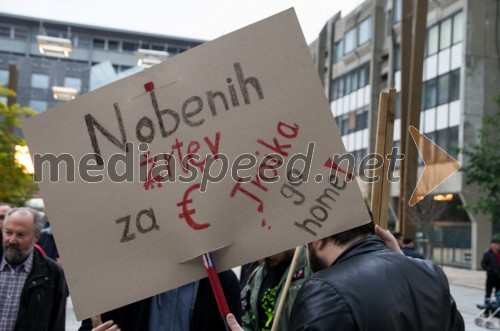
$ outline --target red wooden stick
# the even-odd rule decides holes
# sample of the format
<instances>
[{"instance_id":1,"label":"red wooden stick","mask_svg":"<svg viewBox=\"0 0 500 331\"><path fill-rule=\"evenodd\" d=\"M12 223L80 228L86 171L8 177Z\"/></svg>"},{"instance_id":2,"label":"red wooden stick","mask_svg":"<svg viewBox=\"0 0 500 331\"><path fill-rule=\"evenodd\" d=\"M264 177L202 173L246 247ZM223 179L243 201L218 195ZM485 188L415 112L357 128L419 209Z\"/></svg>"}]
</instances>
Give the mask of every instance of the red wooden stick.
<instances>
[{"instance_id":1,"label":"red wooden stick","mask_svg":"<svg viewBox=\"0 0 500 331\"><path fill-rule=\"evenodd\" d=\"M225 326L226 331L230 331L226 318L229 313L230 313L224 293L216 270L215 265L212 258L211 253L207 253L202 256L203 262L208 275L211 286L213 292L222 318Z\"/></svg>"},{"instance_id":2,"label":"red wooden stick","mask_svg":"<svg viewBox=\"0 0 500 331\"><path fill-rule=\"evenodd\" d=\"M210 253L205 253L202 257L205 268L207 272L210 283L218 306L221 316L226 324L226 316L230 313L224 293L222 289L218 275L212 258Z\"/></svg>"}]
</instances>

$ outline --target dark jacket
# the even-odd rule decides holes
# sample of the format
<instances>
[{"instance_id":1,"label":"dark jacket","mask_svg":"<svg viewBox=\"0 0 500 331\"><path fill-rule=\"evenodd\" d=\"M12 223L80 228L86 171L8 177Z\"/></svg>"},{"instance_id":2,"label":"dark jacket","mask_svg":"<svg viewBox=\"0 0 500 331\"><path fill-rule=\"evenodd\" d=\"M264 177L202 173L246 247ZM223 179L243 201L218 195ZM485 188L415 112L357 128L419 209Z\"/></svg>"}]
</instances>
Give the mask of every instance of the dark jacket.
<instances>
[{"instance_id":1,"label":"dark jacket","mask_svg":"<svg viewBox=\"0 0 500 331\"><path fill-rule=\"evenodd\" d=\"M37 330L38 331L65 331L66 296L67 297L65 278L62 269L54 261L44 257L34 248L33 267L26 281L22 291L17 319L14 330L19 331Z\"/></svg>"},{"instance_id":2,"label":"dark jacket","mask_svg":"<svg viewBox=\"0 0 500 331\"><path fill-rule=\"evenodd\" d=\"M497 263L496 257L494 253L491 249L487 249L484 253L483 257L481 261L481 268L487 272L487 276L490 277L494 276L496 277L500 277L500 269Z\"/></svg>"},{"instance_id":3,"label":"dark jacket","mask_svg":"<svg viewBox=\"0 0 500 331\"><path fill-rule=\"evenodd\" d=\"M290 330L298 331L311 330L336 330L347 331L356 330L365 331L370 330L413 331L422 330L429 331L464 330L464 322L450 293L447 279L441 268L427 260L412 259L388 249L384 243L376 236L368 236L349 246L336 260L331 267L312 275L303 285L295 301L290 320Z\"/></svg>"},{"instance_id":4,"label":"dark jacket","mask_svg":"<svg viewBox=\"0 0 500 331\"><path fill-rule=\"evenodd\" d=\"M200 280L194 308L192 312L190 331L206 330L223 331L225 330L224 322L221 316L208 278ZM219 273L220 282L230 311L231 311L234 315L240 324L242 312L240 294L240 285L238 279L232 270L228 270L223 272Z\"/></svg>"},{"instance_id":5,"label":"dark jacket","mask_svg":"<svg viewBox=\"0 0 500 331\"><path fill-rule=\"evenodd\" d=\"M39 239L38 243L42 249L46 252L47 256L54 260L54 261L58 259L59 258L59 254L57 248L52 232L51 227L49 227L42 230L42 233Z\"/></svg>"},{"instance_id":6,"label":"dark jacket","mask_svg":"<svg viewBox=\"0 0 500 331\"><path fill-rule=\"evenodd\" d=\"M225 330L224 322L219 312L215 297L213 294L208 277L199 281L195 302L190 313L191 318L190 331L197 331L208 330L212 331ZM149 323L151 298L148 298L110 311L101 315L101 320L105 322L112 319L119 326L122 331L149 331ZM229 270L219 273L220 282L230 310L241 324L241 311L240 288L238 279L232 270ZM92 329L90 318L83 321L79 331L88 331Z\"/></svg>"}]
</instances>

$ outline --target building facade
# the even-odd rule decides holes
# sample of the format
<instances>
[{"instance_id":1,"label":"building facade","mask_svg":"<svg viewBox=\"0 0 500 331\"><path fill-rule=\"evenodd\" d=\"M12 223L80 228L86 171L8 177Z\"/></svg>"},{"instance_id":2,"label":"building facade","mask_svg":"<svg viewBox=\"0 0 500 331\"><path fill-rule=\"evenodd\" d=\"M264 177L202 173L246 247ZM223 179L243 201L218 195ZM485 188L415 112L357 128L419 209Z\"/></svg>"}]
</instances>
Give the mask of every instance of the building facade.
<instances>
[{"instance_id":1,"label":"building facade","mask_svg":"<svg viewBox=\"0 0 500 331\"><path fill-rule=\"evenodd\" d=\"M466 162L458 150L476 141L483 116L494 113L497 107L493 100L494 96L500 94L500 77L499 46L500 41L498 1L451 0L429 0L423 73L422 104L420 119L420 131L460 162ZM344 18L339 12L327 22L316 41L310 47L335 119L348 152L354 155L357 163L365 156L374 152L378 101L379 93L388 88L395 88L397 92L394 132L394 147L400 147L401 125L400 114L404 111L399 104L401 73L400 46L401 40L401 2L411 0L367 0ZM485 215L468 214L461 206L477 199L477 188L465 184L464 173L457 172L416 205L412 221L417 229L416 240L427 257L443 264L477 268L483 252L489 245L493 231L492 225ZM396 226L399 183L391 183L390 225ZM363 194L368 197L370 186L360 183ZM394 165L397 177L399 164ZM424 170L422 160L418 171Z\"/></svg>"},{"instance_id":2,"label":"building facade","mask_svg":"<svg viewBox=\"0 0 500 331\"><path fill-rule=\"evenodd\" d=\"M57 95L58 91L74 91L78 94L82 94L143 69L138 64L138 51L155 56L172 57L204 42L203 40L198 40L119 30L23 17L0 13L0 82L7 86L9 81L9 66L15 65L19 71L17 90L17 102L22 106L27 106L40 112L52 107L63 100ZM55 54L47 51L41 54L42 42L49 43L53 46L62 41L70 41L71 47L67 54Z\"/></svg>"}]
</instances>

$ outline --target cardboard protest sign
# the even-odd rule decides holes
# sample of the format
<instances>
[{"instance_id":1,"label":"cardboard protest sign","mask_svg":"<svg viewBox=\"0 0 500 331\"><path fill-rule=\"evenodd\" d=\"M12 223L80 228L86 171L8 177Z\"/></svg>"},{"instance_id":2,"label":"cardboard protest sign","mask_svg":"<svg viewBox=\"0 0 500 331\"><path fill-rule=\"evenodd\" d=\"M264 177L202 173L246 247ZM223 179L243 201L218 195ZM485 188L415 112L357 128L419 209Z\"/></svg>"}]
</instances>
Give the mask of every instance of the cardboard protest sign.
<instances>
[{"instance_id":1,"label":"cardboard protest sign","mask_svg":"<svg viewBox=\"0 0 500 331\"><path fill-rule=\"evenodd\" d=\"M205 277L199 255L213 250L219 272L369 222L369 215L353 176L336 163L332 155L346 153L294 11L291 9L188 51L154 67L62 104L23 123L23 130L35 164L39 184L64 266L77 318L86 318Z\"/></svg>"}]
</instances>

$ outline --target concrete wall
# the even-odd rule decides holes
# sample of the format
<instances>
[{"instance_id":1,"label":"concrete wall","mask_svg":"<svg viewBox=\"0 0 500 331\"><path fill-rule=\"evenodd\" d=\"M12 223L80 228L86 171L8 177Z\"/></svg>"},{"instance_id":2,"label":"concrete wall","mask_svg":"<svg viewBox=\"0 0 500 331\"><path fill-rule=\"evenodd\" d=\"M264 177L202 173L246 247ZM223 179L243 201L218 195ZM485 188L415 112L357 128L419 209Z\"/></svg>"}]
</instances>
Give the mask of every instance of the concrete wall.
<instances>
[{"instance_id":1,"label":"concrete wall","mask_svg":"<svg viewBox=\"0 0 500 331\"><path fill-rule=\"evenodd\" d=\"M491 98L500 94L500 66L498 50L500 45L499 14L499 1L484 1L468 0L466 6L466 31L464 61L464 82L462 91L463 99L462 116L464 120L460 128L461 146L466 146L471 143L477 143L477 131L482 125L482 118L489 114L493 114L498 107ZM474 269L480 269L480 260L484 250L488 248L492 233L492 224L486 215L470 214L472 221L472 263ZM477 187L465 184L462 192L464 201L472 203L480 199ZM465 158L462 162L468 162ZM466 178L464 175L464 183Z\"/></svg>"}]
</instances>

